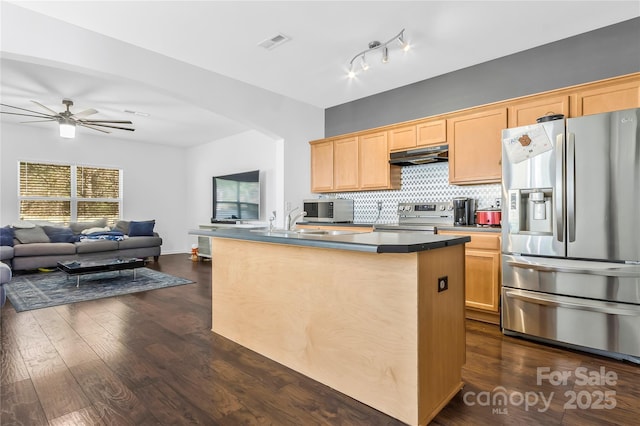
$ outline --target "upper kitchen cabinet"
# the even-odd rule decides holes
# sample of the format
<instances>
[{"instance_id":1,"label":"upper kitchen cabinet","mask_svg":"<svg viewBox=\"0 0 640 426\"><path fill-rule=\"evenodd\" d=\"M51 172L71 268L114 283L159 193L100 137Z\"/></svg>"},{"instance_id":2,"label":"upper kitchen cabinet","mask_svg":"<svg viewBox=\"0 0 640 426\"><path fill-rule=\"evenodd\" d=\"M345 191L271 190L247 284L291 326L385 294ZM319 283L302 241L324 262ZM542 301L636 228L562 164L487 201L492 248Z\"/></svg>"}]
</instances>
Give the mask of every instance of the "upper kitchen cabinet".
<instances>
[{"instance_id":1,"label":"upper kitchen cabinet","mask_svg":"<svg viewBox=\"0 0 640 426\"><path fill-rule=\"evenodd\" d=\"M440 145L446 142L446 119L439 119L437 120L426 120L413 125L404 126L391 129L388 133L389 143L389 150L392 151L404 150L421 147Z\"/></svg>"},{"instance_id":2,"label":"upper kitchen cabinet","mask_svg":"<svg viewBox=\"0 0 640 426\"><path fill-rule=\"evenodd\" d=\"M311 192L320 193L361 190L398 189L400 185L400 168L389 164L387 131L381 131L328 140L319 140L310 142L311 152Z\"/></svg>"},{"instance_id":3,"label":"upper kitchen cabinet","mask_svg":"<svg viewBox=\"0 0 640 426\"><path fill-rule=\"evenodd\" d=\"M455 116L447 120L447 140L449 144L449 183L462 185L466 184L497 183L501 182L501 131L507 127L507 108L503 107Z\"/></svg>"},{"instance_id":4,"label":"upper kitchen cabinet","mask_svg":"<svg viewBox=\"0 0 640 426\"><path fill-rule=\"evenodd\" d=\"M333 148L334 155L333 162L333 172L334 190L338 191L349 190L354 190L359 188L359 148L358 137L351 137L335 140Z\"/></svg>"},{"instance_id":5,"label":"upper kitchen cabinet","mask_svg":"<svg viewBox=\"0 0 640 426\"><path fill-rule=\"evenodd\" d=\"M329 140L322 140L310 142L311 160L311 192L329 192L333 190L334 146L333 141Z\"/></svg>"},{"instance_id":6,"label":"upper kitchen cabinet","mask_svg":"<svg viewBox=\"0 0 640 426\"><path fill-rule=\"evenodd\" d=\"M389 147L390 151L404 150L414 148L416 147L416 125L410 125L392 129L388 131Z\"/></svg>"},{"instance_id":7,"label":"upper kitchen cabinet","mask_svg":"<svg viewBox=\"0 0 640 426\"><path fill-rule=\"evenodd\" d=\"M536 124L536 119L545 115L562 114L569 118L569 95L557 96L531 97L524 100L510 104L508 110L508 127L518 127L527 125Z\"/></svg>"},{"instance_id":8,"label":"upper kitchen cabinet","mask_svg":"<svg viewBox=\"0 0 640 426\"><path fill-rule=\"evenodd\" d=\"M446 143L447 139L447 134L446 119L439 119L437 120L431 120L425 121L416 125L416 147L435 146Z\"/></svg>"},{"instance_id":9,"label":"upper kitchen cabinet","mask_svg":"<svg viewBox=\"0 0 640 426\"><path fill-rule=\"evenodd\" d=\"M366 190L389 189L400 189L400 167L389 165L389 150L387 136L387 130L359 135L359 184L361 189Z\"/></svg>"},{"instance_id":10,"label":"upper kitchen cabinet","mask_svg":"<svg viewBox=\"0 0 640 426\"><path fill-rule=\"evenodd\" d=\"M591 86L578 91L576 95L575 109L572 115L577 116L588 115L613 111L640 107L640 79L637 78L631 81L622 82L618 81L608 82Z\"/></svg>"}]
</instances>

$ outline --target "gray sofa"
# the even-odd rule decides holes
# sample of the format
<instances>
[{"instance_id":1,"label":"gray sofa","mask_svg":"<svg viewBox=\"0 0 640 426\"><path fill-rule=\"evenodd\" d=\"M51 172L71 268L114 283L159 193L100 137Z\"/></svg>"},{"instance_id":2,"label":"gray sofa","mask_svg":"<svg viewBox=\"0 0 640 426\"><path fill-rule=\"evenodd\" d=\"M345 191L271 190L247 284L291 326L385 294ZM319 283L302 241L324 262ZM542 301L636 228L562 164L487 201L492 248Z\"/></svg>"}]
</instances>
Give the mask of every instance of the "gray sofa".
<instances>
[{"instance_id":1,"label":"gray sofa","mask_svg":"<svg viewBox=\"0 0 640 426\"><path fill-rule=\"evenodd\" d=\"M12 272L10 268L7 264L0 262L0 308L5 305L6 298L6 294L4 289L4 285L10 281L12 276Z\"/></svg>"},{"instance_id":2,"label":"gray sofa","mask_svg":"<svg viewBox=\"0 0 640 426\"><path fill-rule=\"evenodd\" d=\"M106 227L106 220L84 223L72 223L69 227L51 226L39 224L29 227L20 228L23 222L11 227L15 235L13 239L13 247L4 245L0 247L0 260L11 266L13 271L30 270L41 268L55 268L58 261L64 261L126 257L146 258L152 257L157 261L161 253L162 238L152 229L156 221L119 221L112 227Z\"/></svg>"}]
</instances>

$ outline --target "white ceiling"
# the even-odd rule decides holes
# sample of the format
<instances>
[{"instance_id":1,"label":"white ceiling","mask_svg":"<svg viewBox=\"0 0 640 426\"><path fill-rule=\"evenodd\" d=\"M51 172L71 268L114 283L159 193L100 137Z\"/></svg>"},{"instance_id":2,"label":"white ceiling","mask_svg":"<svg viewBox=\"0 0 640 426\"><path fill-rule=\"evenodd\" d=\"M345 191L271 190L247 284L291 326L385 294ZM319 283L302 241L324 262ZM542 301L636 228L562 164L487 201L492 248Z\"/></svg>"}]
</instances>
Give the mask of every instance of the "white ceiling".
<instances>
[{"instance_id":1,"label":"white ceiling","mask_svg":"<svg viewBox=\"0 0 640 426\"><path fill-rule=\"evenodd\" d=\"M133 45L159 53L321 108L327 108L636 17L640 15L640 2L634 1L290 1L19 1L12 3ZM150 118L135 117L136 133L130 137L186 146L206 142L247 130L245 126L150 90L142 84L86 75L3 59L1 80L3 102L30 108L30 98L62 111L61 98L76 99L76 111L93 106L110 119L123 119L125 109L150 113ZM382 65L378 51L367 58L372 67L352 80L346 77L349 60L374 40L386 41L403 29L413 48L407 54L395 48L391 50L389 63ZM280 33L292 39L271 51L260 48L257 44ZM186 128L190 129L188 141L178 139L175 132Z\"/></svg>"}]
</instances>

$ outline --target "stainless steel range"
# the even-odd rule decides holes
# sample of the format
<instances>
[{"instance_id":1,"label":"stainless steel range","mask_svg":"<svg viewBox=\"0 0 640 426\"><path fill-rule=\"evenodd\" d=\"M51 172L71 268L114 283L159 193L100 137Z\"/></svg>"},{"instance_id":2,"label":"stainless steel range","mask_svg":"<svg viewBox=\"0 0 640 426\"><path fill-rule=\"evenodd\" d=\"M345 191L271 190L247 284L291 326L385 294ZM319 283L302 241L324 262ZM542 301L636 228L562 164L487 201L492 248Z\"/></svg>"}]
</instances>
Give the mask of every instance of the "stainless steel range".
<instances>
[{"instance_id":1,"label":"stainless steel range","mask_svg":"<svg viewBox=\"0 0 640 426\"><path fill-rule=\"evenodd\" d=\"M423 232L436 233L438 226L454 226L454 217L453 204L450 202L404 202L398 204L398 223L394 224L382 224L373 226L376 231L413 232Z\"/></svg>"}]
</instances>

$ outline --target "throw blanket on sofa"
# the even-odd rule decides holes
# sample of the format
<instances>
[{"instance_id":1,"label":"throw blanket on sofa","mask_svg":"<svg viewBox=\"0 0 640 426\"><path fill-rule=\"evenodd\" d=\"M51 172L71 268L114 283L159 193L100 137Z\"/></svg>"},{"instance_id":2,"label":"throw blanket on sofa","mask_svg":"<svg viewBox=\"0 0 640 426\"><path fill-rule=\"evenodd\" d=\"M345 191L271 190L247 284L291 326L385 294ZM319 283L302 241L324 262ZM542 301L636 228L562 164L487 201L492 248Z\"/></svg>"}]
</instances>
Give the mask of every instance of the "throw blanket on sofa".
<instances>
[{"instance_id":1,"label":"throw blanket on sofa","mask_svg":"<svg viewBox=\"0 0 640 426\"><path fill-rule=\"evenodd\" d=\"M125 239L125 237L123 233L119 231L99 231L101 232L96 232L85 235L80 235L80 241L105 240L121 241Z\"/></svg>"}]
</instances>

